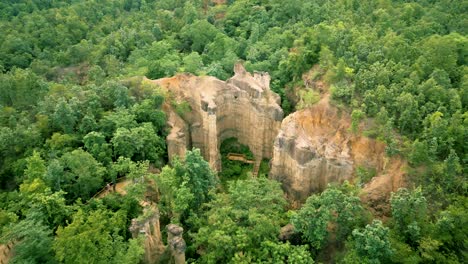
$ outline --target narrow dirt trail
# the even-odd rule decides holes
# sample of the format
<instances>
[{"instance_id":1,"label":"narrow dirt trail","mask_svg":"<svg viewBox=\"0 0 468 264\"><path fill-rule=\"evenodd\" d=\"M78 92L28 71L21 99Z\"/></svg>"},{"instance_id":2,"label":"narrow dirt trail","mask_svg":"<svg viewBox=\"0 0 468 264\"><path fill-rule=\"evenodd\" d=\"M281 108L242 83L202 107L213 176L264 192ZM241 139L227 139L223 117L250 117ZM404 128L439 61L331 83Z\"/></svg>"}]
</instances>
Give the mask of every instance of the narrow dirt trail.
<instances>
[{"instance_id":1,"label":"narrow dirt trail","mask_svg":"<svg viewBox=\"0 0 468 264\"><path fill-rule=\"evenodd\" d=\"M123 195L127 194L125 189L131 182L131 180L127 179L122 179L121 181L117 182L115 188L115 192L116 192ZM106 186L97 193L93 198L102 198L109 194L114 192L114 190L113 186L108 187Z\"/></svg>"}]
</instances>

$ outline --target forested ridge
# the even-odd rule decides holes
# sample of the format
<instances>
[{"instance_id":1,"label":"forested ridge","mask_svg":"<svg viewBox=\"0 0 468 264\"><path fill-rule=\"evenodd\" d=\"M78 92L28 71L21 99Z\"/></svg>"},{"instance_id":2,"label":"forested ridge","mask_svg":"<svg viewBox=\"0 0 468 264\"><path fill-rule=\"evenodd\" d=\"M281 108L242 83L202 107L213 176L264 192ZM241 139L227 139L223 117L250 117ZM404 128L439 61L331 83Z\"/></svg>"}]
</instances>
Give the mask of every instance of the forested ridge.
<instances>
[{"instance_id":1,"label":"forested ridge","mask_svg":"<svg viewBox=\"0 0 468 264\"><path fill-rule=\"evenodd\" d=\"M14 253L10 263L141 263L145 255L143 235L133 239L129 229L132 219L146 217L140 204L149 188L157 193L161 224L177 223L184 228L187 261L199 263L417 263L465 263L468 256L467 164L468 160L468 77L467 56L468 2L464 0L378 0L217 0L63 0L4 0L0 7L0 243L13 245ZM353 124L350 130L385 142L387 156L399 156L408 161L409 186L393 194L387 217L373 217L359 198L360 186L348 183L330 186L324 192L312 195L300 209L293 210L284 197L280 184L261 175L257 178L246 176L243 167L233 167L220 173L231 180L219 179L197 149L187 152L186 157L169 164L165 141L168 131L164 103L180 111L189 111L186 105L175 102L173 96L146 80L172 76L181 72L213 76L226 81L233 73L233 65L242 60L247 70L270 72L272 90L280 95L283 109L288 114L313 104L319 95L307 86L307 78L325 82L334 105L351 114ZM126 195L113 193L101 199L92 198L96 193L123 176L133 181ZM297 232L287 241L279 240L280 228L291 223ZM366 131L355 131L356 124L365 119L374 125Z\"/></svg>"}]
</instances>

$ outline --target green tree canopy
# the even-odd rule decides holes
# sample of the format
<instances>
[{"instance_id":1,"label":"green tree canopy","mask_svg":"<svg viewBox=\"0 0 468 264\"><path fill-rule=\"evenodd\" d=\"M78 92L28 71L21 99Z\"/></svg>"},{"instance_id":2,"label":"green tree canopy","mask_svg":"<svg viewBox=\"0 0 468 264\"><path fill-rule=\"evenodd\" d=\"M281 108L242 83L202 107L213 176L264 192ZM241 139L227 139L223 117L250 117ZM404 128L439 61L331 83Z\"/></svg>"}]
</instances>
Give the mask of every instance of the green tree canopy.
<instances>
[{"instance_id":1,"label":"green tree canopy","mask_svg":"<svg viewBox=\"0 0 468 264\"><path fill-rule=\"evenodd\" d=\"M297 232L301 233L303 238L311 244L314 249L320 249L329 243L333 233L336 242L343 241L362 220L363 214L363 209L358 197L344 193L339 189L333 187L329 187L319 195L315 194L309 197L304 205L297 213L292 216L291 221Z\"/></svg>"},{"instance_id":2,"label":"green tree canopy","mask_svg":"<svg viewBox=\"0 0 468 264\"><path fill-rule=\"evenodd\" d=\"M54 182L60 181L61 189L67 192L67 198L73 200L79 197L85 200L91 198L94 193L101 187L103 186L104 180L104 174L105 170L103 166L93 158L93 156L87 152L81 149L77 149L65 154L59 159L61 167L63 168L63 172L50 176L61 177L57 179L50 179Z\"/></svg>"},{"instance_id":3,"label":"green tree canopy","mask_svg":"<svg viewBox=\"0 0 468 264\"><path fill-rule=\"evenodd\" d=\"M201 254L201 261L210 263L219 262L226 263L235 262L237 258L247 255L252 256L252 260L261 259L262 254L267 254L271 250L282 250L282 245L268 244L267 241L276 241L279 234L280 226L284 222L285 202L279 183L261 178L233 182L229 187L227 193L219 193L207 205L208 209L199 224L200 228L193 236L194 246ZM299 248L296 253L308 255ZM267 243L263 249L258 246L263 243ZM286 258L283 254L277 258ZM295 250L291 247L291 252Z\"/></svg>"},{"instance_id":4,"label":"green tree canopy","mask_svg":"<svg viewBox=\"0 0 468 264\"><path fill-rule=\"evenodd\" d=\"M176 222L186 219L189 213L197 213L201 211L202 204L208 202L211 198L210 192L216 187L216 179L215 172L212 171L208 163L202 157L199 149L194 149L191 151L187 151L184 160L175 159L174 164L174 168L170 168L169 166L165 166L160 174L156 176L156 183L161 195L161 204L168 215Z\"/></svg>"},{"instance_id":5,"label":"green tree canopy","mask_svg":"<svg viewBox=\"0 0 468 264\"><path fill-rule=\"evenodd\" d=\"M59 261L65 263L124 263L122 258L129 260L127 263L140 263L144 251L140 249L142 245L138 244L134 241L129 244L123 241L126 228L125 217L125 213L121 211L113 212L103 209L99 209L88 213L80 209L73 217L73 221L67 227L60 227L57 231L57 236L53 244L53 248Z\"/></svg>"},{"instance_id":6,"label":"green tree canopy","mask_svg":"<svg viewBox=\"0 0 468 264\"><path fill-rule=\"evenodd\" d=\"M423 196L421 187L412 191L402 188L392 195L390 202L391 204L392 215L396 230L398 235L402 236L404 241L413 246L417 245L419 240L426 230L427 212L427 199Z\"/></svg>"},{"instance_id":7,"label":"green tree canopy","mask_svg":"<svg viewBox=\"0 0 468 264\"><path fill-rule=\"evenodd\" d=\"M375 220L370 224L366 225L365 229L355 229L352 233L354 249L357 256L353 256L353 250L345 258L345 263L353 263L356 261L363 263L373 263L377 264L382 263L389 263L393 252L389 237L389 228L383 226L382 222L379 220Z\"/></svg>"}]
</instances>

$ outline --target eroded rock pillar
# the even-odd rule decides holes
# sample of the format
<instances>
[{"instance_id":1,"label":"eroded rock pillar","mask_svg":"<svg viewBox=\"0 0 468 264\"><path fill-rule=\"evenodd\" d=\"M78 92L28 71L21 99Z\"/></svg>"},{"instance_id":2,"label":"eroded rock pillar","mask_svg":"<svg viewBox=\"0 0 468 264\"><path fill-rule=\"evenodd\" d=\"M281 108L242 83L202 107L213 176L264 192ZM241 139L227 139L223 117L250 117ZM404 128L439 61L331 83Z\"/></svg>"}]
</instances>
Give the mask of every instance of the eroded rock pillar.
<instances>
[{"instance_id":1,"label":"eroded rock pillar","mask_svg":"<svg viewBox=\"0 0 468 264\"><path fill-rule=\"evenodd\" d=\"M185 263L185 256L186 244L182 236L183 232L183 228L177 225L173 224L169 224L167 227L168 233L168 240L167 238L169 250L171 254L171 262L175 263L176 264L181 264Z\"/></svg>"},{"instance_id":2,"label":"eroded rock pillar","mask_svg":"<svg viewBox=\"0 0 468 264\"><path fill-rule=\"evenodd\" d=\"M144 209L145 215L149 215L144 219L132 219L132 223L128 230L132 233L132 237L135 238L140 235L144 235L145 239L144 245L145 251L145 263L155 263L161 257L165 250L165 247L162 241L162 238L160 230L159 211L155 204L150 205L146 205Z\"/></svg>"}]
</instances>

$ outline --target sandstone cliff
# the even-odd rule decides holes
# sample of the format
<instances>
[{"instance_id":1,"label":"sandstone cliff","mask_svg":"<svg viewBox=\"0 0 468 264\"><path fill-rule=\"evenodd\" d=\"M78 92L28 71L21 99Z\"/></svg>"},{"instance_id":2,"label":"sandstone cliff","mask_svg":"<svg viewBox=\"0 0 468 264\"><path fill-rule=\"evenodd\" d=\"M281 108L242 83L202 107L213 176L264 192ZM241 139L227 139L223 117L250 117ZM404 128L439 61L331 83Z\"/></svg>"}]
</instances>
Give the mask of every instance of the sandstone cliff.
<instances>
[{"instance_id":1,"label":"sandstone cliff","mask_svg":"<svg viewBox=\"0 0 468 264\"><path fill-rule=\"evenodd\" d=\"M186 150L194 147L200 149L204 157L214 169L220 170L220 159L219 146L224 139L235 137L243 144L248 145L255 157L256 169L263 158L271 159L270 178L280 181L289 199L299 204L312 194L324 190L329 183L340 183L346 180L355 181L357 167L374 170L377 176L364 186L363 200L369 203L378 211L385 211L390 193L403 185L403 179L405 163L397 158L389 159L385 153L385 144L370 138L353 134L349 130L351 117L346 113L329 104L329 96L321 80L318 88L315 81L312 86L325 94L319 103L308 109L293 113L282 121L283 116L279 96L269 89L270 78L267 73L249 73L238 63L235 67L235 75L225 82L209 76L195 76L188 74L180 74L174 77L150 81L167 91L171 103L164 106L169 118L170 133L167 137L168 154L171 160L175 155L183 156ZM191 110L181 113L176 111L176 102L187 102Z\"/></svg>"},{"instance_id":2,"label":"sandstone cliff","mask_svg":"<svg viewBox=\"0 0 468 264\"><path fill-rule=\"evenodd\" d=\"M329 104L328 94L322 100L311 108L296 112L290 115L283 120L280 131L275 141L273 158L271 162L270 178L280 181L289 199L300 203L313 193L324 190L329 183L338 183L348 180L353 181L357 166L374 169L377 175L364 188L363 199L370 203L379 202L388 199L390 192L395 190L402 185L402 167L404 163L397 159L390 159L385 154L385 144L370 138L355 135L349 132L350 122L350 115Z\"/></svg>"},{"instance_id":3,"label":"sandstone cliff","mask_svg":"<svg viewBox=\"0 0 468 264\"><path fill-rule=\"evenodd\" d=\"M263 158L271 158L273 154L273 143L280 127L283 116L283 111L279 105L280 97L269 89L270 76L266 73L257 73L251 74L245 71L241 64L236 64L235 69L235 75L225 82L213 77L205 76L200 77L187 74L180 74L174 77L159 79L152 82L167 90L176 102L188 102L191 110L185 113L177 114L172 107L167 107L168 116L171 129L170 133L167 137L167 143L169 158L172 159L175 155L183 156L186 150L194 147L200 149L204 157L214 169L219 170L221 165L220 160L219 148L222 141L233 136L238 139L240 143L249 146L258 165Z\"/></svg>"}]
</instances>

